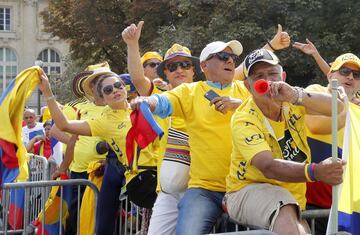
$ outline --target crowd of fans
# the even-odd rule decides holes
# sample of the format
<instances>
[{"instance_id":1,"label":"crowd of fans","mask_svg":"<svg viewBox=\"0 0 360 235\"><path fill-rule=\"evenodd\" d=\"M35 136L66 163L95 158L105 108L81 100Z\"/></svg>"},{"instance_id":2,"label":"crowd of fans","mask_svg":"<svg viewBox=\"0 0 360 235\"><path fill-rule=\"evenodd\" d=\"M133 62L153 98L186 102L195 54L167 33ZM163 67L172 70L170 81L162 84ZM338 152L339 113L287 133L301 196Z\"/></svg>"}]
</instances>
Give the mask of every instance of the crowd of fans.
<instances>
[{"instance_id":1,"label":"crowd of fans","mask_svg":"<svg viewBox=\"0 0 360 235\"><path fill-rule=\"evenodd\" d=\"M128 74L114 74L106 62L89 66L73 78L72 89L78 99L62 106L57 103L46 74L42 73L40 87L48 106L43 109L42 123L37 122L34 110L26 109L24 113L23 141L28 151L49 158L52 154L50 136L64 143L65 157L51 178L55 179L62 174L68 174L71 179L88 179L90 166L97 161L99 169L105 169L95 177L102 177L95 224L96 234L114 234L120 192L124 184L128 186L129 198L143 208L141 234L208 234L225 211L236 222L272 231L278 234L305 234L310 233L308 223L299 216L306 209L331 208L331 186L342 183L343 167L346 163L339 158L336 162L331 160L331 102L330 87L313 84L305 88L292 86L286 83L286 74L275 52L290 46L290 36L279 26L274 38L262 47L249 53L238 67L235 62L244 49L239 41L233 40L227 42L217 41L206 44L199 57L192 55L188 47L176 43L162 56L156 51L145 52L141 57L139 41L144 22L136 24L132 24L122 32L122 37L127 46ZM360 58L350 53L341 55L330 64L323 60L314 45L308 40L304 43L296 42L293 47L313 57L329 81L336 78L353 105L359 105L359 99L356 95L360 88ZM147 104L165 134L143 149L136 147L134 162L129 162L126 146L127 135L131 125L131 110L138 110L142 103ZM77 192L75 189L66 234L76 234ZM343 101L338 98L339 142L342 143L345 112ZM317 220L316 234L324 234L327 221ZM260 82L267 87L261 93L258 88ZM201 75L205 80L194 82ZM82 201L88 206L92 206L89 201ZM338 150L341 158L341 143ZM82 187L80 201L84 192Z\"/></svg>"}]
</instances>

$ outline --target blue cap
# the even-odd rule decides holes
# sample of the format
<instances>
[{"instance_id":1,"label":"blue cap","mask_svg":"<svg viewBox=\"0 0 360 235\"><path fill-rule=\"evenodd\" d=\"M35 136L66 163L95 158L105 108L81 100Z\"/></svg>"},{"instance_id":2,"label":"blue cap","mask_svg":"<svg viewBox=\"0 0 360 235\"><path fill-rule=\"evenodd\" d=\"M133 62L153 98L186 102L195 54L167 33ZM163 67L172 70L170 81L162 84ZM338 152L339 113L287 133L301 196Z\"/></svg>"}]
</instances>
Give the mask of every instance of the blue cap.
<instances>
[{"instance_id":1,"label":"blue cap","mask_svg":"<svg viewBox=\"0 0 360 235\"><path fill-rule=\"evenodd\" d=\"M120 74L119 76L125 84L127 92L137 92L136 88L132 82L132 80L129 74Z\"/></svg>"}]
</instances>

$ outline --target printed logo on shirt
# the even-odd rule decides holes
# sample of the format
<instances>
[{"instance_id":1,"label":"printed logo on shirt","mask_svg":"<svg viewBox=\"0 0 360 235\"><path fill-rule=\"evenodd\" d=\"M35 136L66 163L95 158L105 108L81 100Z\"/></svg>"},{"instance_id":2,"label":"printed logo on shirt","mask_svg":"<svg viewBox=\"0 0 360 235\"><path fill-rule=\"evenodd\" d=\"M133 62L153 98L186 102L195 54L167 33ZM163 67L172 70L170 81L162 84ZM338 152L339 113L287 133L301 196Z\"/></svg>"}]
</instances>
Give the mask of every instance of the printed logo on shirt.
<instances>
[{"instance_id":1,"label":"printed logo on shirt","mask_svg":"<svg viewBox=\"0 0 360 235\"><path fill-rule=\"evenodd\" d=\"M122 128L126 127L126 126L124 122L122 122L122 123L118 125L118 129L122 129Z\"/></svg>"},{"instance_id":2,"label":"printed logo on shirt","mask_svg":"<svg viewBox=\"0 0 360 235\"><path fill-rule=\"evenodd\" d=\"M111 140L111 147L116 154L121 157L123 156L123 154L121 150L113 138Z\"/></svg>"},{"instance_id":3,"label":"printed logo on shirt","mask_svg":"<svg viewBox=\"0 0 360 235\"><path fill-rule=\"evenodd\" d=\"M246 180L245 174L246 172L246 167L245 169L246 163L246 161L241 161L238 166L237 174L237 178L240 180Z\"/></svg>"},{"instance_id":4,"label":"printed logo on shirt","mask_svg":"<svg viewBox=\"0 0 360 235\"><path fill-rule=\"evenodd\" d=\"M285 133L284 137L281 141L280 139L279 143L283 153L283 159L302 163L303 162L307 159L306 155L299 149L291 135L289 130L286 130Z\"/></svg>"},{"instance_id":5,"label":"printed logo on shirt","mask_svg":"<svg viewBox=\"0 0 360 235\"><path fill-rule=\"evenodd\" d=\"M249 145L256 145L261 143L265 141L264 136L262 134L258 133L256 134L254 134L248 137L245 137L245 143Z\"/></svg>"}]
</instances>

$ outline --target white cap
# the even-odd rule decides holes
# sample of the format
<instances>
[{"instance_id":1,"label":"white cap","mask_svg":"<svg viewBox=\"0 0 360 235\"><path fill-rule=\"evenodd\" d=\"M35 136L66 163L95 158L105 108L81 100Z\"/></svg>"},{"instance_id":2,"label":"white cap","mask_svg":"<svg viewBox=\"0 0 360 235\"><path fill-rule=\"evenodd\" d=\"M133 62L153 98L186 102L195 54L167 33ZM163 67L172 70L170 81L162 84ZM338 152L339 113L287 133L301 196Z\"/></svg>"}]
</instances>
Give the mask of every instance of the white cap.
<instances>
[{"instance_id":1,"label":"white cap","mask_svg":"<svg viewBox=\"0 0 360 235\"><path fill-rule=\"evenodd\" d=\"M231 48L233 53L238 56L242 53L243 49L243 48L240 42L236 40L232 40L226 43L221 41L217 41L207 44L207 45L202 51L200 55L200 62L202 62L206 60L210 55L223 51L226 47L230 47Z\"/></svg>"}]
</instances>

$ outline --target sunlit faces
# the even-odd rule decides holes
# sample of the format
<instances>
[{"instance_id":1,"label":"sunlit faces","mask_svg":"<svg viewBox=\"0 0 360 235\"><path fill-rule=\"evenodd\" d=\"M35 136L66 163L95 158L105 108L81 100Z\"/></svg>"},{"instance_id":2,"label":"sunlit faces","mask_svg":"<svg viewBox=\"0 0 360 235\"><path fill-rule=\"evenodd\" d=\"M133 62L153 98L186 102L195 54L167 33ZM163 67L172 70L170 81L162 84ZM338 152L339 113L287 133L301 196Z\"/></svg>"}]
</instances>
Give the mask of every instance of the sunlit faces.
<instances>
[{"instance_id":1,"label":"sunlit faces","mask_svg":"<svg viewBox=\"0 0 360 235\"><path fill-rule=\"evenodd\" d=\"M193 81L194 71L194 67L191 59L186 57L178 56L167 61L164 67L164 72L166 76L166 77L173 88L178 86L183 83L190 83Z\"/></svg>"},{"instance_id":2,"label":"sunlit faces","mask_svg":"<svg viewBox=\"0 0 360 235\"><path fill-rule=\"evenodd\" d=\"M25 111L24 114L24 120L26 124L29 127L27 128L31 128L35 126L36 122L36 117L35 113L29 111Z\"/></svg>"},{"instance_id":3,"label":"sunlit faces","mask_svg":"<svg viewBox=\"0 0 360 235\"><path fill-rule=\"evenodd\" d=\"M50 133L51 127L52 126L48 125L44 127L45 133L45 137L49 139L50 137Z\"/></svg>"},{"instance_id":4,"label":"sunlit faces","mask_svg":"<svg viewBox=\"0 0 360 235\"><path fill-rule=\"evenodd\" d=\"M125 85L120 78L114 77L106 77L101 83L101 93L104 99L104 102L109 105L113 103L121 102L125 102L127 98L127 93L125 87Z\"/></svg>"},{"instance_id":5,"label":"sunlit faces","mask_svg":"<svg viewBox=\"0 0 360 235\"><path fill-rule=\"evenodd\" d=\"M250 79L253 81L258 81L256 80L262 79L270 81L281 81L282 79L282 67L279 65L272 65L268 63L264 62L258 62L252 66L249 72Z\"/></svg>"},{"instance_id":6,"label":"sunlit faces","mask_svg":"<svg viewBox=\"0 0 360 235\"><path fill-rule=\"evenodd\" d=\"M268 63L264 62L258 62L252 66L250 71L249 72L249 78L245 80L245 83L247 87L250 91L253 96L261 99L270 97L269 93L262 94L258 94L255 90L254 85L257 80L262 79L269 81L282 81L283 79L282 73L283 73L282 67L279 65L272 65Z\"/></svg>"},{"instance_id":7,"label":"sunlit faces","mask_svg":"<svg viewBox=\"0 0 360 235\"><path fill-rule=\"evenodd\" d=\"M346 93L348 97L352 97L359 89L360 91L360 68L355 65L351 64L344 64L340 69L331 73L329 73L328 78L331 79L337 79L338 81L338 85L344 87Z\"/></svg>"},{"instance_id":8,"label":"sunlit faces","mask_svg":"<svg viewBox=\"0 0 360 235\"><path fill-rule=\"evenodd\" d=\"M219 82L223 84L229 84L233 79L235 71L235 65L234 58L236 57L233 53L231 49L228 47L221 52L220 52L213 54L215 55L209 56L207 60L202 62L202 68L208 80L210 80L214 82Z\"/></svg>"},{"instance_id":9,"label":"sunlit faces","mask_svg":"<svg viewBox=\"0 0 360 235\"><path fill-rule=\"evenodd\" d=\"M144 71L144 75L151 80L152 80L159 77L156 71L157 67L157 66L162 62L158 59L153 58L153 59L146 60L143 64Z\"/></svg>"}]
</instances>

